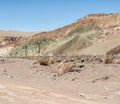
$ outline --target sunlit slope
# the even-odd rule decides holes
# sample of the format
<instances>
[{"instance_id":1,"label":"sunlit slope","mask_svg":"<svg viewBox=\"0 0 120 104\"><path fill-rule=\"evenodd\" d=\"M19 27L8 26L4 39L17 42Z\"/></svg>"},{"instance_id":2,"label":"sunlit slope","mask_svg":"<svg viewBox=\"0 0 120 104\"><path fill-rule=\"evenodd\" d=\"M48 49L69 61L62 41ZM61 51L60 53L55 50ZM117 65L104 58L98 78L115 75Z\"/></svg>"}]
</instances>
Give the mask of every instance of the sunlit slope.
<instances>
[{"instance_id":1,"label":"sunlit slope","mask_svg":"<svg viewBox=\"0 0 120 104\"><path fill-rule=\"evenodd\" d=\"M78 20L71 24L52 31L38 33L34 35L28 37L23 40L25 41L19 40L18 41L19 45L15 43L14 47L7 53L10 53L6 55L14 57L34 56L56 55L84 55L82 54L89 55L105 55L107 52L120 45L120 35L120 13L115 13L117 14L94 14L86 16Z\"/></svg>"},{"instance_id":2,"label":"sunlit slope","mask_svg":"<svg viewBox=\"0 0 120 104\"><path fill-rule=\"evenodd\" d=\"M86 25L81 25L77 27L73 30L67 34L58 39L47 38L41 39L31 39L27 42L21 46L15 49L11 54L13 56L30 56L47 55L52 54L56 55L57 54L61 54L65 51L71 50L75 50L79 48L85 48L92 44L96 41L97 41L97 39L101 38L102 34L102 30L97 26L92 24L84 24Z\"/></svg>"}]
</instances>

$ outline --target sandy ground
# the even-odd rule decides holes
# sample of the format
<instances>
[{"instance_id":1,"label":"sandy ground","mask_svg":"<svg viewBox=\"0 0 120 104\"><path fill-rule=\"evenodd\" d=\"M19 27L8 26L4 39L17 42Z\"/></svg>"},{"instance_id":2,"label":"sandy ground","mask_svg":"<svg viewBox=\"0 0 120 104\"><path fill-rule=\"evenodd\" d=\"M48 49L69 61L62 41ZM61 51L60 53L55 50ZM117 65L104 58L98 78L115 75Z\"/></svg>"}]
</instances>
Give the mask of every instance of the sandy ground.
<instances>
[{"instance_id":1,"label":"sandy ground","mask_svg":"<svg viewBox=\"0 0 120 104\"><path fill-rule=\"evenodd\" d=\"M116 104L120 104L120 65L116 64L111 64L107 65L101 64L84 64L85 67L82 68L80 72L70 72L61 76L56 76L56 74L52 71L56 68L57 63L50 66L33 65L33 61L32 60L24 59L20 59L4 58L0 58L0 104L68 104Z\"/></svg>"}]
</instances>

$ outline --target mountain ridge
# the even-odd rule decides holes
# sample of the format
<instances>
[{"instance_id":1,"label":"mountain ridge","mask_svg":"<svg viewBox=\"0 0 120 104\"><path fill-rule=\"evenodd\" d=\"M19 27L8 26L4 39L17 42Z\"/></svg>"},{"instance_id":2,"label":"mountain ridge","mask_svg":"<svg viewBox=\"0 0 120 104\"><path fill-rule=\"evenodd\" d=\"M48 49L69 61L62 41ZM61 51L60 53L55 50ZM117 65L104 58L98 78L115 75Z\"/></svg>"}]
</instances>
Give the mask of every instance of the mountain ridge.
<instances>
[{"instance_id":1,"label":"mountain ridge","mask_svg":"<svg viewBox=\"0 0 120 104\"><path fill-rule=\"evenodd\" d=\"M77 20L69 25L50 31L46 32L36 33L32 33L34 34L23 39L21 39L16 42L15 43L13 49L11 50L10 51L8 56L16 57L33 56L55 55L59 55L63 54L70 55L75 55L75 53L78 55L92 55L100 54L105 55L106 53L119 45L120 27L120 13L113 14L107 14L101 13L99 14L91 14ZM107 48L105 46L109 44L107 43L109 43L111 47ZM88 51L92 49L97 51L96 52L92 51ZM99 49L98 46L102 48ZM100 49L103 48L102 50Z\"/></svg>"}]
</instances>

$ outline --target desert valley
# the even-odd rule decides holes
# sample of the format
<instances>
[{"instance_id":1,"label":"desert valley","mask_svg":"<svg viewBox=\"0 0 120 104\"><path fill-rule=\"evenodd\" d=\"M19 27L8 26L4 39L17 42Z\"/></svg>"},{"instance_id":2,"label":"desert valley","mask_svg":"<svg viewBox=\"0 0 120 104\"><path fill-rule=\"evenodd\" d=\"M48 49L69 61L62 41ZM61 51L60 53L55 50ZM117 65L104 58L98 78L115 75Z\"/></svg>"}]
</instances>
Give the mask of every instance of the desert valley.
<instances>
[{"instance_id":1,"label":"desert valley","mask_svg":"<svg viewBox=\"0 0 120 104\"><path fill-rule=\"evenodd\" d=\"M115 14L91 14L79 19L71 24L52 31L36 32L30 32L8 31L0 31L0 104L68 104L66 103L73 104L120 104L120 12Z\"/></svg>"}]
</instances>

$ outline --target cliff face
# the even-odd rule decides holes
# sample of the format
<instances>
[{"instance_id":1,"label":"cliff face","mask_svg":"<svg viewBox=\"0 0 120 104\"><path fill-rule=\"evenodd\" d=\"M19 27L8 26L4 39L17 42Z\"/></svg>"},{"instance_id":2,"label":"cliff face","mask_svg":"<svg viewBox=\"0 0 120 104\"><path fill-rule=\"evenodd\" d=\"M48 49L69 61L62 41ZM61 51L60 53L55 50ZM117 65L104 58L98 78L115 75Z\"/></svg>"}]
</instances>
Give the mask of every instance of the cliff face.
<instances>
[{"instance_id":1,"label":"cliff face","mask_svg":"<svg viewBox=\"0 0 120 104\"><path fill-rule=\"evenodd\" d=\"M84 55L82 54L91 55L103 55L107 53L107 52L120 45L120 14L118 13L116 14L94 14L86 16L78 20L71 24L66 26L52 31L39 33L35 33L35 35L30 36L23 39L16 38L15 40L18 41L14 43L14 46L12 50L6 55L8 55L16 57L27 56L32 56L51 55L59 55L63 54L68 55Z\"/></svg>"}]
</instances>

